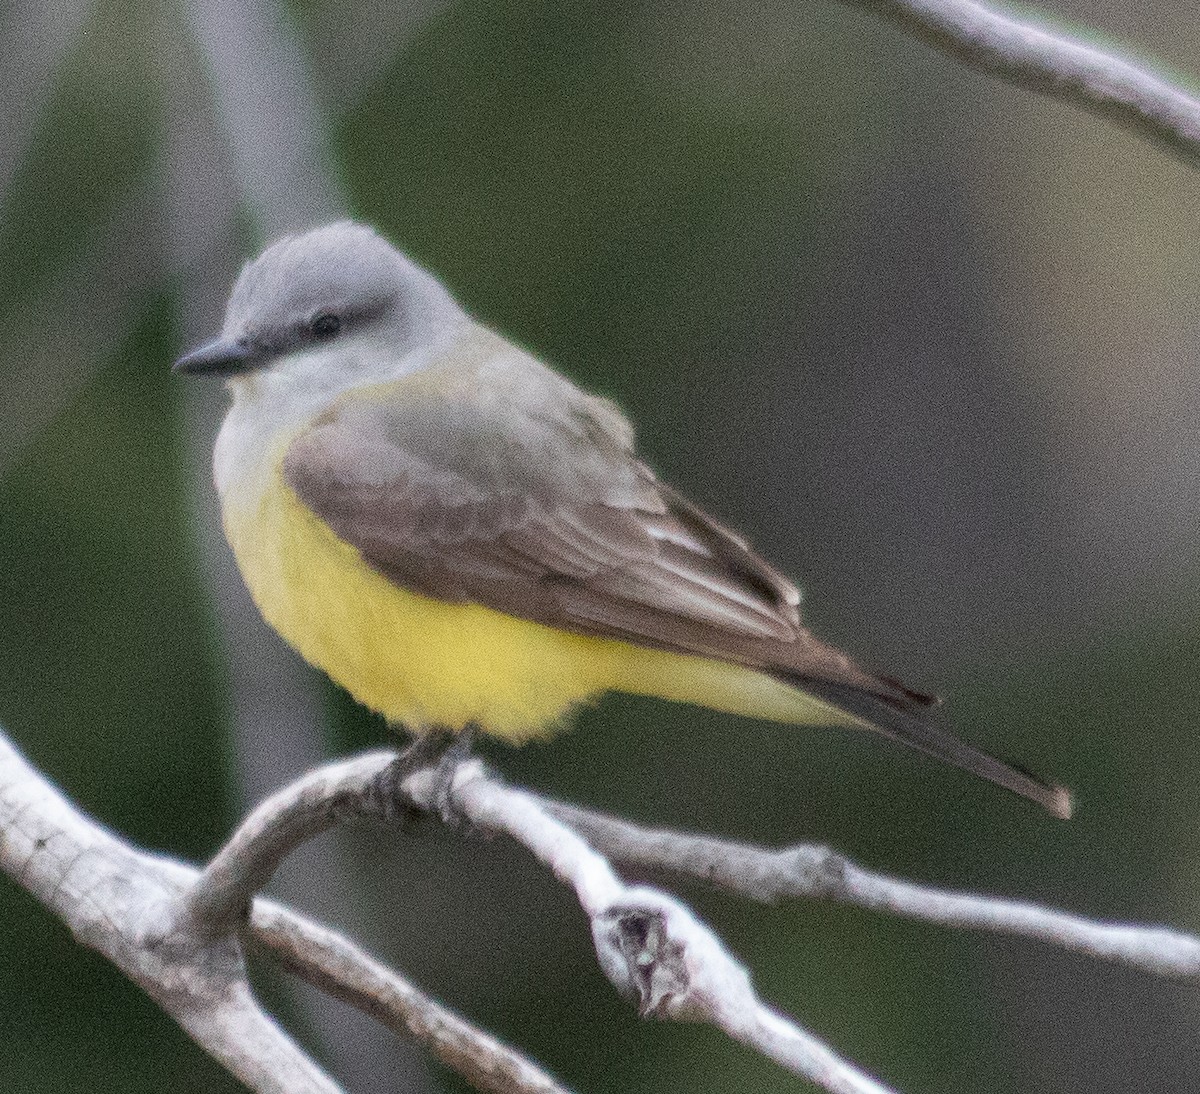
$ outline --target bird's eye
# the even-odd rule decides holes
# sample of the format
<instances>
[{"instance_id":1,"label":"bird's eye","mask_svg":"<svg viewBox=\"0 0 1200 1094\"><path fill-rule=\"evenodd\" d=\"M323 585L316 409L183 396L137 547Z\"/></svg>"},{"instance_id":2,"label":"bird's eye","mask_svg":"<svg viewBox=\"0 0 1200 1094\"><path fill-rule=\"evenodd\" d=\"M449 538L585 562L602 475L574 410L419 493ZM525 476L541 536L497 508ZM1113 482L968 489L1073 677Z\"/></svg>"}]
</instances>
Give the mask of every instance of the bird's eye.
<instances>
[{"instance_id":1,"label":"bird's eye","mask_svg":"<svg viewBox=\"0 0 1200 1094\"><path fill-rule=\"evenodd\" d=\"M320 313L311 320L310 331L313 337L317 339L327 339L337 334L341 328L341 320L337 315L329 313Z\"/></svg>"}]
</instances>

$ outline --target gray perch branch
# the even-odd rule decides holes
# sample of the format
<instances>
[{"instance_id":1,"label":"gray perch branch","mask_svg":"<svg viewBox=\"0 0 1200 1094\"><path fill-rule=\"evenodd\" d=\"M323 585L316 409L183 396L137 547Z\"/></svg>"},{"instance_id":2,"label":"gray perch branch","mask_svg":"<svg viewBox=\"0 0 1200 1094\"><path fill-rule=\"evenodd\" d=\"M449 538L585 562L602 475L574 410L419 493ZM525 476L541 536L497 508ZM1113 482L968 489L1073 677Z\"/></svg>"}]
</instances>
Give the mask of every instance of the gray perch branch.
<instances>
[{"instance_id":1,"label":"gray perch branch","mask_svg":"<svg viewBox=\"0 0 1200 1094\"><path fill-rule=\"evenodd\" d=\"M790 897L826 898L953 927L1021 935L1168 977L1200 979L1200 939L1166 929L1101 923L1023 902L947 892L867 871L824 847L804 845L777 851L688 833L650 829L504 786L473 761L455 772L454 805L472 825L513 836L573 887L591 921L596 949L605 972L619 989L636 997L643 1015L707 1021L829 1090L871 1090L880 1088L788 1021L765 1009L753 994L747 974L684 906L655 889L629 887L614 876L609 862L697 878L763 903ZM380 751L322 767L261 803L214 859L188 898L200 928L215 935L234 928L239 911L294 847L345 818L357 815L379 816L403 803L384 800L394 754ZM435 774L423 770L403 781L406 800L426 813L436 810Z\"/></svg>"},{"instance_id":2,"label":"gray perch branch","mask_svg":"<svg viewBox=\"0 0 1200 1094\"><path fill-rule=\"evenodd\" d=\"M942 890L866 870L825 846L806 844L774 849L678 831L647 828L618 818L506 788L509 795L522 795L580 836L610 861L630 867L694 878L763 904L798 898L825 899L950 927L1022 936L1169 978L1200 980L1200 938L1167 928L1100 922L1026 902ZM294 847L348 816L380 815L379 778L396 756L382 750L319 768L261 803L212 861L189 896L194 915L212 931L230 930L239 912ZM542 857L535 847L515 832L464 809L471 823L509 833ZM500 788L501 784L472 765L472 794L484 785ZM415 807L429 811L428 787L418 782L410 792ZM462 809L467 801L459 791L455 803Z\"/></svg>"},{"instance_id":3,"label":"gray perch branch","mask_svg":"<svg viewBox=\"0 0 1200 1094\"><path fill-rule=\"evenodd\" d=\"M554 818L540 797L488 777L479 761L460 764L453 776L453 807L472 826L513 837L572 887L590 921L594 945L603 971L622 994L635 999L642 1017L707 1022L833 1094L886 1094L886 1088L838 1056L823 1043L758 1000L746 969L729 954L718 938L678 900L650 887L629 887L616 876L607 860L566 824ZM256 808L213 860L187 898L188 917L195 933L215 941L236 927L240 913L291 850L321 831L354 816L382 817L410 805L430 814L439 811L438 771L420 770L402 781L403 801L395 801L394 753L374 752L319 768L272 795Z\"/></svg>"},{"instance_id":4,"label":"gray perch branch","mask_svg":"<svg viewBox=\"0 0 1200 1094\"><path fill-rule=\"evenodd\" d=\"M238 939L229 934L216 938L193 929L185 900L201 875L195 868L168 858L138 851L77 810L0 735L0 869L54 913L81 943L101 953L151 996L193 1039L245 1085L260 1094L343 1094L342 1088L314 1062L261 1007L251 992ZM357 1006L389 1028L413 1036L485 1094L567 1094L566 1090L530 1061L430 999L337 934L271 901L256 899L245 932L250 943L314 985Z\"/></svg>"},{"instance_id":5,"label":"gray perch branch","mask_svg":"<svg viewBox=\"0 0 1200 1094\"><path fill-rule=\"evenodd\" d=\"M1200 164L1200 101L1147 69L1062 34L1002 14L970 0L840 0L847 5L876 13L932 46L972 66L980 68L1011 83L1062 99L1122 124L1194 164Z\"/></svg>"},{"instance_id":6,"label":"gray perch branch","mask_svg":"<svg viewBox=\"0 0 1200 1094\"><path fill-rule=\"evenodd\" d=\"M167 1010L193 1038L254 1090L283 1094L335 1094L339 1089L255 1002L246 980L239 942L248 940L321 989L352 1003L394 1030L411 1033L483 1091L560 1094L564 1090L534 1064L429 999L340 936L256 895L286 855L310 837L352 817L386 818L409 806L434 814L441 804L439 772L422 769L396 783L395 752L380 751L323 766L272 795L251 813L202 874L178 862L139 852L81 815L0 737L0 866L66 922L79 940L105 954ZM1169 977L1200 979L1200 939L1165 929L1099 923L1025 903L941 891L866 871L823 847L803 846L777 851L687 833L649 829L506 786L471 760L453 772L452 796L455 809L474 826L512 836L572 887L590 921L595 948L606 976L648 1016L709 1022L789 1069L836 1094L884 1094L885 1088L758 999L746 970L682 903L657 889L628 885L615 875L609 861L698 878L760 902L793 897L828 898L950 926L1023 935Z\"/></svg>"}]
</instances>

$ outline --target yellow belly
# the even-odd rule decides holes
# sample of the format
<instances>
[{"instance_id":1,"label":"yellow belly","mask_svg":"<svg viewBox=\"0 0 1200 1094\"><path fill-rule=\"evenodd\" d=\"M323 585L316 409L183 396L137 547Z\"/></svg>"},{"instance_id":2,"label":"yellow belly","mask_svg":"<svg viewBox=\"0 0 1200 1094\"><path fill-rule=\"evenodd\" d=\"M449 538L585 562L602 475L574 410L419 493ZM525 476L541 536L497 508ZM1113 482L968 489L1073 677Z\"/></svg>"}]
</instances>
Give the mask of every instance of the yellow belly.
<instances>
[{"instance_id":1,"label":"yellow belly","mask_svg":"<svg viewBox=\"0 0 1200 1094\"><path fill-rule=\"evenodd\" d=\"M263 491L252 497L235 493L224 499L225 530L252 595L263 615L288 643L368 707L415 731L436 727L456 730L475 722L485 731L516 743L553 732L572 708L610 689L647 694L780 721L834 723L854 720L762 673L722 662L647 649L627 643L572 634L475 605L445 603L401 589L365 563L356 549L341 540L284 484L277 464Z\"/></svg>"}]
</instances>

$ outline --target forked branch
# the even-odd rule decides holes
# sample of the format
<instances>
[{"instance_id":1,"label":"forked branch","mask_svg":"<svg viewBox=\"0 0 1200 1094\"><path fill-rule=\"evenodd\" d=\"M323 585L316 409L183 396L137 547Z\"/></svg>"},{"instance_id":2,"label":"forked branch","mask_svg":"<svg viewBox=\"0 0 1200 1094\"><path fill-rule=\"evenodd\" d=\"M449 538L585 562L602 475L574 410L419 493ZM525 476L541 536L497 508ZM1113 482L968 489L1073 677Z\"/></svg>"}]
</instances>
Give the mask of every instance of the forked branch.
<instances>
[{"instance_id":1,"label":"forked branch","mask_svg":"<svg viewBox=\"0 0 1200 1094\"><path fill-rule=\"evenodd\" d=\"M805 844L775 849L672 830L646 828L618 818L557 802L546 802L547 809L586 838L613 861L628 867L690 877L761 903L774 904L786 899L823 899L955 928L1022 936L1164 977L1200 980L1200 938L1170 929L1097 921L1022 901L949 891L874 872L823 845Z\"/></svg>"},{"instance_id":2,"label":"forked branch","mask_svg":"<svg viewBox=\"0 0 1200 1094\"><path fill-rule=\"evenodd\" d=\"M342 1089L262 1008L250 991L239 938L195 929L186 900L201 875L193 866L133 848L76 809L0 735L0 870L33 895L70 929L78 941L104 955L152 997L194 1040L246 1086L261 1094L343 1094ZM322 988L351 1001L392 1029L408 1031L482 1090L494 1094L566 1094L566 1090L518 1052L489 1037L373 961L346 940L288 910L259 899L243 929L256 946Z\"/></svg>"},{"instance_id":3,"label":"forked branch","mask_svg":"<svg viewBox=\"0 0 1200 1094\"><path fill-rule=\"evenodd\" d=\"M881 1094L886 1089L795 1024L764 1005L754 993L747 971L735 961L715 935L675 898L652 888L626 886L607 861L570 827L553 817L539 796L507 786L488 775L476 760L461 765L453 777L453 804L467 824L515 838L573 888L591 924L593 940L603 971L622 993L635 999L642 1016L708 1022L827 1090L841 1094ZM435 814L439 808L437 771L419 770L394 787L395 754L378 752L322 767L262 802L217 855L187 898L188 913L196 931L209 938L234 928L241 910L292 849L340 820L356 816L377 818L409 807ZM403 801L384 800L399 790Z\"/></svg>"},{"instance_id":4,"label":"forked branch","mask_svg":"<svg viewBox=\"0 0 1200 1094\"><path fill-rule=\"evenodd\" d=\"M636 999L642 1015L708 1021L828 1090L879 1090L878 1084L839 1059L798 1027L765 1008L753 993L747 974L703 924L673 897L652 888L626 886L609 863L697 878L762 903L801 897L828 899L954 927L1020 935L1173 978L1200 978L1200 939L1173 930L1097 922L1027 903L940 890L867 871L829 849L811 844L776 850L683 832L650 829L503 785L473 761L459 768L454 778L454 805L471 825L508 835L529 849L575 891L592 924L593 938L603 969L618 988ZM189 897L193 913L227 925L288 852L308 836L350 816L378 817L389 810L380 797L396 757L380 751L322 767L263 802L219 853ZM424 769L402 783L403 800L389 807L437 811L436 774Z\"/></svg>"},{"instance_id":5,"label":"forked branch","mask_svg":"<svg viewBox=\"0 0 1200 1094\"><path fill-rule=\"evenodd\" d=\"M481 1090L561 1094L565 1089L530 1061L433 1001L339 935L256 895L286 855L303 841L347 818L385 818L412 807L435 815L440 806L439 771L420 769L397 781L394 752L377 752L321 767L271 796L250 815L202 874L190 866L138 851L81 815L0 737L0 867L70 926L79 940L106 955L179 1021L188 1033L252 1089L281 1094L332 1094L339 1089L261 1008L249 992L240 945L243 938L315 985L369 1013L391 1029L415 1036ZM648 829L507 786L487 773L478 761L467 761L452 772L452 803L467 823L517 840L572 888L591 923L593 943L605 975L648 1016L710 1023L829 1092L882 1094L887 1089L757 998L746 970L683 903L659 889L624 883L610 863L699 878L756 901L804 897L828 898L950 926L1022 935L1173 978L1200 979L1200 940L1177 931L1095 922L1030 904L933 889L866 871L823 847L803 846L777 851L688 833Z\"/></svg>"}]
</instances>

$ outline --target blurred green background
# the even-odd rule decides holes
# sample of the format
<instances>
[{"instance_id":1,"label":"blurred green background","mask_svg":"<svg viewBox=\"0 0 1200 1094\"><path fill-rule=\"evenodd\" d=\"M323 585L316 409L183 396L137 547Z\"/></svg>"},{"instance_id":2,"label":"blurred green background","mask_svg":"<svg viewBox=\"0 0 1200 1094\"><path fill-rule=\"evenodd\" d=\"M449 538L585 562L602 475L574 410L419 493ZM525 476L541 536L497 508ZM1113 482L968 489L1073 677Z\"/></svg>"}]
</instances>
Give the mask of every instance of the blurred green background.
<instances>
[{"instance_id":1,"label":"blurred green background","mask_svg":"<svg viewBox=\"0 0 1200 1094\"><path fill-rule=\"evenodd\" d=\"M1058 904L1089 915L1199 927L1200 501L1199 176L1121 129L966 70L839 4L684 0L678 3L275 1L6 0L0 14L0 495L0 724L79 804L140 844L199 860L210 854L248 802L325 754L384 742L386 729L309 672L256 621L218 532L207 461L223 398L168 375L177 352L214 331L237 265L271 235L346 211L370 221L445 280L473 312L628 409L657 470L749 536L805 587L807 619L830 639L948 699L961 733L1075 788L1079 818L1065 826L990 787L871 739L771 726L620 697L583 712L576 733L520 752L483 746L509 779L629 816L773 843L821 839L886 872ZM688 888L772 1001L889 1083L910 1092L1175 1091L1200 1088L1197 991L1018 941L968 936L829 905L760 908ZM583 917L560 887L513 847L426 828L410 834L358 830L321 841L289 862L274 891L350 931L441 999L527 1050L579 1091L798 1091L803 1085L707 1029L640 1024L598 973ZM0 884L0 1088L31 1093L236 1089L157 1009L10 883ZM423 1053L261 969L262 991L353 1092L462 1090ZM1199 71L1200 15L1191 4L1072 1L1050 11L1184 70Z\"/></svg>"}]
</instances>

